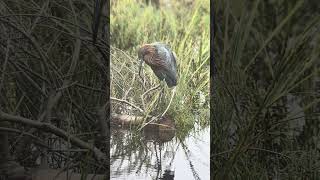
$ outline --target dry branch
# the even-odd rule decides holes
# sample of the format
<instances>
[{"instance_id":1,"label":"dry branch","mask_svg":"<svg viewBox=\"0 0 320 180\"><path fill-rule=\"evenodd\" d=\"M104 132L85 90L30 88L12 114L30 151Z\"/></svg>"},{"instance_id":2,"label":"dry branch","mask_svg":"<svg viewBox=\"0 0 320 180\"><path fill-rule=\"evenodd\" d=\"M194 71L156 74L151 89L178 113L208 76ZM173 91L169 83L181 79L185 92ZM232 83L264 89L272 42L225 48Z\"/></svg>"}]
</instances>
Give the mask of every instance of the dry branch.
<instances>
[{"instance_id":1,"label":"dry branch","mask_svg":"<svg viewBox=\"0 0 320 180\"><path fill-rule=\"evenodd\" d=\"M28 125L38 129L42 131L44 131L52 133L66 140L70 139L71 143L78 147L92 151L97 159L102 160L106 160L106 155L97 148L85 142L78 138L68 134L67 132L49 123L44 123L33 120L18 116L8 114L0 111L0 121L5 121L21 123L25 125Z\"/></svg>"},{"instance_id":2,"label":"dry branch","mask_svg":"<svg viewBox=\"0 0 320 180\"><path fill-rule=\"evenodd\" d=\"M123 103L124 103L133 107L143 113L144 111L139 107L135 105L134 104L122 99L118 99L113 97L110 97L111 100L116 101Z\"/></svg>"}]
</instances>

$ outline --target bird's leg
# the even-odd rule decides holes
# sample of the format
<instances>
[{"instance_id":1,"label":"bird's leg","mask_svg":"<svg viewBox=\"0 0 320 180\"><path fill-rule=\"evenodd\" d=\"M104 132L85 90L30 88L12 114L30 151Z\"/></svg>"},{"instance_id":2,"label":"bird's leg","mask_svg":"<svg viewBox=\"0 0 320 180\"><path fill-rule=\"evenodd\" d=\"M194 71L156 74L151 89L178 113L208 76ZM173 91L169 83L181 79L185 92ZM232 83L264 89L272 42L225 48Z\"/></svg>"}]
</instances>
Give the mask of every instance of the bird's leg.
<instances>
[{"instance_id":1,"label":"bird's leg","mask_svg":"<svg viewBox=\"0 0 320 180\"><path fill-rule=\"evenodd\" d=\"M170 101L166 109L162 114L160 117L163 117L165 115L169 108L172 102L174 95L175 95L176 87L174 87L172 91L172 95L171 96Z\"/></svg>"},{"instance_id":2,"label":"bird's leg","mask_svg":"<svg viewBox=\"0 0 320 180\"><path fill-rule=\"evenodd\" d=\"M145 92L142 96L144 96L154 90L158 89L161 85L160 83L158 86L157 84L157 86L150 89Z\"/></svg>"}]
</instances>

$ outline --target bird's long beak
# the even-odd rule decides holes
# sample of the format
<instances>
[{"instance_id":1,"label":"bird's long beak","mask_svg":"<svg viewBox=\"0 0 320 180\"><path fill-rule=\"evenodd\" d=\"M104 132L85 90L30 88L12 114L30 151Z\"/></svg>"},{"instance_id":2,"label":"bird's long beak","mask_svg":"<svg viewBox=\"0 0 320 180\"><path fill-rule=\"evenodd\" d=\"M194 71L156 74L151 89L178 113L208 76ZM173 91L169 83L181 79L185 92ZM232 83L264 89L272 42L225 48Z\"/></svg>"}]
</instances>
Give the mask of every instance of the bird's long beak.
<instances>
[{"instance_id":1,"label":"bird's long beak","mask_svg":"<svg viewBox=\"0 0 320 180\"><path fill-rule=\"evenodd\" d=\"M141 78L141 72L143 61L143 59L140 59L139 68L139 75Z\"/></svg>"}]
</instances>

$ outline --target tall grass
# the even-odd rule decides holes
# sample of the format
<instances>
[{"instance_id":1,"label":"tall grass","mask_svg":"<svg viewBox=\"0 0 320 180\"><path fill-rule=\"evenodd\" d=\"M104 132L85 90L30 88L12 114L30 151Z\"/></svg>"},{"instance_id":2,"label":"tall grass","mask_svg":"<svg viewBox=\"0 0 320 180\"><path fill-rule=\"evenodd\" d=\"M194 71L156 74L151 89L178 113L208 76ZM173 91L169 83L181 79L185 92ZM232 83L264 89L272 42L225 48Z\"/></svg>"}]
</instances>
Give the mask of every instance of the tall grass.
<instances>
[{"instance_id":1,"label":"tall grass","mask_svg":"<svg viewBox=\"0 0 320 180\"><path fill-rule=\"evenodd\" d=\"M213 112L212 121L213 125L212 136L214 146L212 157L214 174L217 179L238 179L242 178L265 179L299 178L304 177L312 178L319 177L319 161L310 160L311 156L316 159L320 157L315 147L319 145L319 123L315 123L315 119L319 119L319 112L316 108L320 100L315 91L319 88L315 86L319 76L319 33L320 17L318 13L308 11L308 5L305 1L279 2L256 1L252 2L243 0L238 2L241 6L236 5L228 1L217 1L215 5L217 34L214 47L217 70L214 84L212 108ZM305 126L292 127L292 122L305 122ZM293 103L288 100L291 95L302 101ZM310 134L310 123L317 124ZM293 109L294 104L299 107L299 111ZM303 129L296 132L296 128ZM298 113L303 115L297 118Z\"/></svg>"},{"instance_id":2,"label":"tall grass","mask_svg":"<svg viewBox=\"0 0 320 180\"><path fill-rule=\"evenodd\" d=\"M177 92L168 114L174 115L174 118L182 128L184 126L192 127L197 120L192 116L194 107L200 96L205 98L207 102L209 99L209 49L210 30L209 23L210 17L209 4L209 0L199 0L195 1L190 5L184 4L180 1L170 1L171 5L164 5L159 9L145 4L138 1L122 0L111 3L111 45L113 49L111 53L112 59L111 69L112 76L111 87L112 96L119 98L123 98L124 94L128 94L127 100L135 103L141 107L140 95L145 91L142 87L142 83L138 75L138 68L137 51L138 47L145 43L149 43L158 41L167 43L177 55L178 73L178 81ZM156 106L158 97L156 92L146 99L146 112L158 113L164 110L169 101L171 91L166 89L165 103L160 106ZM157 85L160 82L152 72L149 67L145 67L146 88L148 89ZM203 124L208 124L209 120L208 115L208 102L204 105L200 103L201 107L196 107L201 113L202 109L206 109L200 119ZM128 88L131 91L127 92Z\"/></svg>"}]
</instances>

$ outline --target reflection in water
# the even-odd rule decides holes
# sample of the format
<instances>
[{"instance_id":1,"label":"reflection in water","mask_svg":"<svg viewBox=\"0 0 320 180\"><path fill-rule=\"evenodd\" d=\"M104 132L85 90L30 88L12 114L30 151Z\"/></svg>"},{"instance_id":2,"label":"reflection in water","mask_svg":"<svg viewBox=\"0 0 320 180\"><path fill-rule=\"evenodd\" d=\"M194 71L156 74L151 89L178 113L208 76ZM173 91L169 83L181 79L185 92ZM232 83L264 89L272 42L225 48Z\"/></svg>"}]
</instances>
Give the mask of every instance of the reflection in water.
<instances>
[{"instance_id":1,"label":"reflection in water","mask_svg":"<svg viewBox=\"0 0 320 180\"><path fill-rule=\"evenodd\" d=\"M169 125L167 126L160 126L153 124L145 128L142 133L133 132L133 130L127 130L120 128L113 127L111 135L111 179L141 179L145 180L160 179L166 180L181 179L198 179L205 180L209 179L210 170L209 169L209 128L198 130L195 127L194 132L190 132L188 137L184 138L183 140L175 136L177 133L174 128L174 124L170 124L164 120L160 123Z\"/></svg>"}]
</instances>

